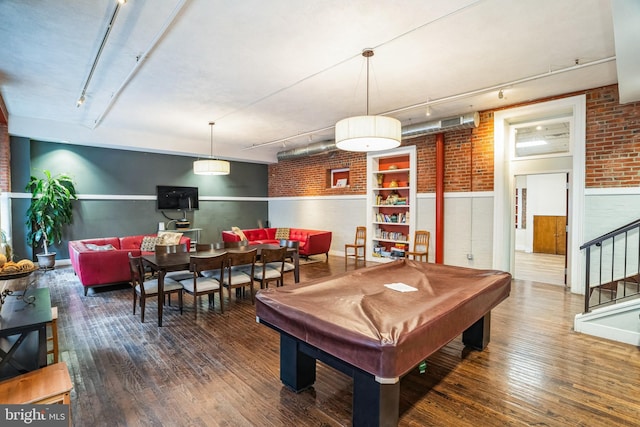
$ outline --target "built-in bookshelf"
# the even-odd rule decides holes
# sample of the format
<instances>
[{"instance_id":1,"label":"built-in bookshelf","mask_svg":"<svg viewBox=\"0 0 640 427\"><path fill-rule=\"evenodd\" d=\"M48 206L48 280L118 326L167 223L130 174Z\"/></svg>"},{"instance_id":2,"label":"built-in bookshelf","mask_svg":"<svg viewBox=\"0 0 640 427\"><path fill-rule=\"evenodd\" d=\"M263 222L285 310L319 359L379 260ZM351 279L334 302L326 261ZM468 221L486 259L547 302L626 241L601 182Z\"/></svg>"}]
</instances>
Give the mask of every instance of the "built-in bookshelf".
<instances>
[{"instance_id":1,"label":"built-in bookshelf","mask_svg":"<svg viewBox=\"0 0 640 427\"><path fill-rule=\"evenodd\" d=\"M404 256L404 252L408 249L414 234L416 214L416 153L415 146L409 146L383 152L373 152L367 154L367 194L367 229L369 246L367 252L373 260L384 260Z\"/></svg>"}]
</instances>

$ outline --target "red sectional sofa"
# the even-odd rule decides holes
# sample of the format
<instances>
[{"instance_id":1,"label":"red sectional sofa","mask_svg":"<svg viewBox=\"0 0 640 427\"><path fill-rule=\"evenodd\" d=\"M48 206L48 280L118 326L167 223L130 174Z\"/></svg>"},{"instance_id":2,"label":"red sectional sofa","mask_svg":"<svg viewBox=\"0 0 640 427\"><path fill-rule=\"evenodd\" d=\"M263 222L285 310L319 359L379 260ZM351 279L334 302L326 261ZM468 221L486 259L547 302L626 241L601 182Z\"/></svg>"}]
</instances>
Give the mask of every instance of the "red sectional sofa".
<instances>
[{"instance_id":1,"label":"red sectional sofa","mask_svg":"<svg viewBox=\"0 0 640 427\"><path fill-rule=\"evenodd\" d=\"M316 230L293 228L289 228L289 240L295 240L299 241L299 254L306 257L318 254L324 254L328 257L328 253L330 249L332 236L332 232ZM246 237L250 244L271 243L279 244L280 239L276 238L277 228L261 228L257 229L243 229L242 231ZM222 231L222 240L226 242L241 241L240 236L233 231ZM281 231L287 229L280 229Z\"/></svg>"},{"instance_id":2,"label":"red sectional sofa","mask_svg":"<svg viewBox=\"0 0 640 427\"><path fill-rule=\"evenodd\" d=\"M130 281L130 274L128 256L130 251L135 257L147 252L140 252L141 242L145 236L157 236L154 234L149 235L143 235L120 237L112 237L70 241L68 245L71 263L76 274L84 287L84 295L87 295L89 287ZM190 238L182 236L179 243L186 243L190 248Z\"/></svg>"}]
</instances>

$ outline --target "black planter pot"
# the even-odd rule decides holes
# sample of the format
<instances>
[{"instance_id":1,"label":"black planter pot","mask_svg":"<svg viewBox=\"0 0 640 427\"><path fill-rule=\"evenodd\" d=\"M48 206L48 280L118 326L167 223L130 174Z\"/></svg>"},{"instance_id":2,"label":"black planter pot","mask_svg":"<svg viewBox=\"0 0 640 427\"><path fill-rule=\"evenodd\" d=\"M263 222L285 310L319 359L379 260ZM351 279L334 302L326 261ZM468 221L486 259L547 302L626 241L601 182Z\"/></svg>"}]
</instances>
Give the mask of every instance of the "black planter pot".
<instances>
[{"instance_id":1,"label":"black planter pot","mask_svg":"<svg viewBox=\"0 0 640 427\"><path fill-rule=\"evenodd\" d=\"M42 270L53 270L55 265L55 259L56 253L54 252L51 252L47 253L42 253L36 254L36 255L38 259L39 268Z\"/></svg>"}]
</instances>

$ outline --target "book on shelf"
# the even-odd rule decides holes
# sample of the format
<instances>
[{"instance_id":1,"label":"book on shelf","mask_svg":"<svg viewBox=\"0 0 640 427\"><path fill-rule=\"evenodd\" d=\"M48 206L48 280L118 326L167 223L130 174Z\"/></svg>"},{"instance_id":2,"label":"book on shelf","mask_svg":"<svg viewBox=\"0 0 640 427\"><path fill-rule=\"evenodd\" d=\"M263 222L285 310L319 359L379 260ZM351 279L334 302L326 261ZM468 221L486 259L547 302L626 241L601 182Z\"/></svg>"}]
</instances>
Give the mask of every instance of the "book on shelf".
<instances>
[{"instance_id":1,"label":"book on shelf","mask_svg":"<svg viewBox=\"0 0 640 427\"><path fill-rule=\"evenodd\" d=\"M395 248L397 247L392 247L390 251L391 252L390 256L393 257L404 258L405 256L405 251L401 249Z\"/></svg>"}]
</instances>

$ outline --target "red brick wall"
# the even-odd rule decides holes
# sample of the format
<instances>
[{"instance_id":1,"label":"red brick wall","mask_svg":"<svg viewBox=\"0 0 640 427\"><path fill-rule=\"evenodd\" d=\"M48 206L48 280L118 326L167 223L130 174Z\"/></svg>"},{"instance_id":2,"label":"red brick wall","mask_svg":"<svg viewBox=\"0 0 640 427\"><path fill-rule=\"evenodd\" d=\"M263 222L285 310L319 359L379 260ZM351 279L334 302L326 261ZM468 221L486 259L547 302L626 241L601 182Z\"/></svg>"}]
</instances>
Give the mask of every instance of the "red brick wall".
<instances>
[{"instance_id":1,"label":"red brick wall","mask_svg":"<svg viewBox=\"0 0 640 427\"><path fill-rule=\"evenodd\" d=\"M269 197L315 196L359 194L366 194L366 154L341 151L335 151L330 153L285 160L269 166ZM485 132L488 126L493 133L493 122L478 128L448 132L445 136L445 192L473 191L489 191L493 189L493 150L492 139L488 142L476 136L477 132ZM436 179L435 148L435 135L428 135L404 141L402 146L415 145L417 153L417 192L435 192ZM326 177L331 169L349 168L350 175L349 179L350 187L346 188L332 189ZM473 187L470 171L474 170ZM470 160L473 149L473 166Z\"/></svg>"},{"instance_id":2,"label":"red brick wall","mask_svg":"<svg viewBox=\"0 0 640 427\"><path fill-rule=\"evenodd\" d=\"M366 194L366 154L340 151L335 151L330 153L281 161L269 166L269 197ZM445 137L445 192L480 191L491 191L493 187L493 113L482 113L479 128L446 132ZM436 181L435 146L435 135L427 135L403 141L404 146L415 145L417 153L417 192L435 192ZM326 178L329 169L350 168L350 187L343 189L331 189Z\"/></svg>"},{"instance_id":3,"label":"red brick wall","mask_svg":"<svg viewBox=\"0 0 640 427\"><path fill-rule=\"evenodd\" d=\"M474 128L471 136L473 160L469 167L472 178L470 187L465 191L493 191L494 177L494 116L493 111L480 113L480 123L478 127Z\"/></svg>"},{"instance_id":4,"label":"red brick wall","mask_svg":"<svg viewBox=\"0 0 640 427\"><path fill-rule=\"evenodd\" d=\"M330 153L285 160L269 166L269 196L293 196L362 194L366 193L366 155L361 153L354 153L343 151L335 151ZM331 169L350 168L349 187L343 188L331 188L326 175Z\"/></svg>"},{"instance_id":5,"label":"red brick wall","mask_svg":"<svg viewBox=\"0 0 640 427\"><path fill-rule=\"evenodd\" d=\"M8 125L0 122L0 192L11 192L11 180L10 157L10 141L8 131Z\"/></svg>"},{"instance_id":6,"label":"red brick wall","mask_svg":"<svg viewBox=\"0 0 640 427\"><path fill-rule=\"evenodd\" d=\"M640 102L619 105L617 84L585 91L587 104L586 155L586 187L631 187L640 186ZM366 154L358 153L337 152L313 157L289 160L270 166L269 197L287 196L342 194L364 194L366 190ZM480 123L478 127L470 130L445 132L445 192L482 191L492 191L494 177L493 152L494 130L493 121L494 111L480 112ZM428 135L404 141L402 145L417 145L417 192L435 192L435 135ZM327 168L350 167L352 186L348 189L327 189L325 179ZM577 92L536 101L540 102L577 95Z\"/></svg>"},{"instance_id":7,"label":"red brick wall","mask_svg":"<svg viewBox=\"0 0 640 427\"><path fill-rule=\"evenodd\" d=\"M586 144L586 187L600 188L617 187L633 187L640 186L640 102L619 105L618 86L614 85L587 91L586 96L587 109Z\"/></svg>"}]
</instances>

